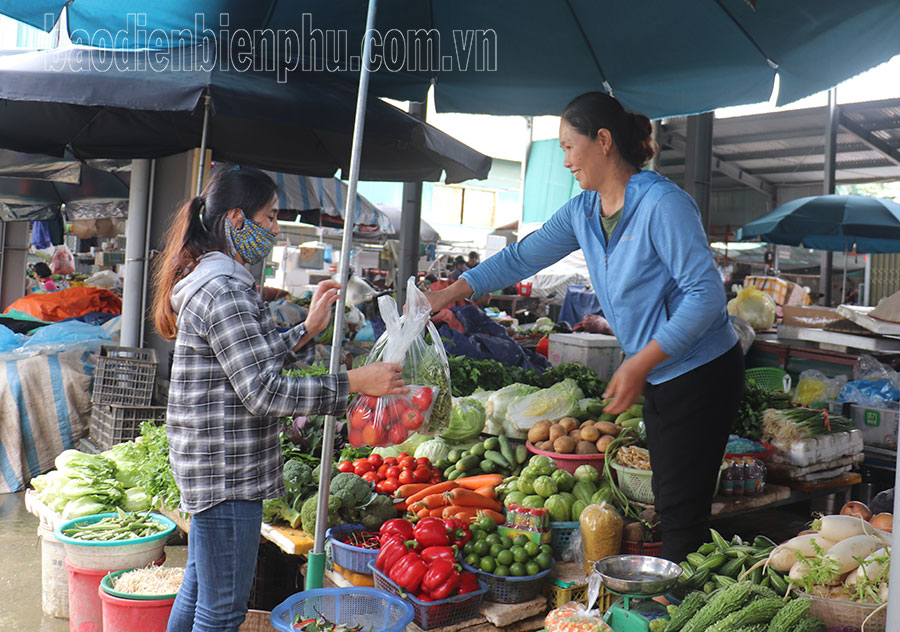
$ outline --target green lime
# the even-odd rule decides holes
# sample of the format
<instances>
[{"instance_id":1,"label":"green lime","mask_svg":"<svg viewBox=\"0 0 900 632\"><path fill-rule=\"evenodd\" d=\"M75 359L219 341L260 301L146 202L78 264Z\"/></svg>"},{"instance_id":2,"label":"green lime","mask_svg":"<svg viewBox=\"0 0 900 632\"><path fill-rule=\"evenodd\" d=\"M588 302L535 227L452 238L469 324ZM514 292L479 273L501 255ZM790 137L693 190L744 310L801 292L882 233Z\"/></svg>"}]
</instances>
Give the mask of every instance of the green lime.
<instances>
[{"instance_id":1,"label":"green lime","mask_svg":"<svg viewBox=\"0 0 900 632\"><path fill-rule=\"evenodd\" d=\"M508 566L502 565L498 565L494 570L493 574L500 576L510 576L510 570Z\"/></svg>"},{"instance_id":2,"label":"green lime","mask_svg":"<svg viewBox=\"0 0 900 632\"><path fill-rule=\"evenodd\" d=\"M502 546L506 549L510 549L514 544L512 539L508 537L502 537Z\"/></svg>"},{"instance_id":3,"label":"green lime","mask_svg":"<svg viewBox=\"0 0 900 632\"><path fill-rule=\"evenodd\" d=\"M508 552L499 544L491 544L489 553L491 557L497 558L501 552Z\"/></svg>"},{"instance_id":4,"label":"green lime","mask_svg":"<svg viewBox=\"0 0 900 632\"><path fill-rule=\"evenodd\" d=\"M465 563L469 565L477 568L480 562L480 559L478 555L474 553L469 553L464 559Z\"/></svg>"},{"instance_id":5,"label":"green lime","mask_svg":"<svg viewBox=\"0 0 900 632\"><path fill-rule=\"evenodd\" d=\"M512 576L522 576L526 575L526 568L522 563L516 562L511 565L509 570Z\"/></svg>"},{"instance_id":6,"label":"green lime","mask_svg":"<svg viewBox=\"0 0 900 632\"><path fill-rule=\"evenodd\" d=\"M523 563L527 562L530 558L526 551L523 547L519 546L515 546L511 548L511 552L516 562Z\"/></svg>"},{"instance_id":7,"label":"green lime","mask_svg":"<svg viewBox=\"0 0 900 632\"><path fill-rule=\"evenodd\" d=\"M488 554L490 550L490 544L485 540L479 540L474 543L473 552L480 557Z\"/></svg>"},{"instance_id":8,"label":"green lime","mask_svg":"<svg viewBox=\"0 0 900 632\"><path fill-rule=\"evenodd\" d=\"M534 561L529 561L525 566L527 575L534 575L538 574L541 570L540 566Z\"/></svg>"},{"instance_id":9,"label":"green lime","mask_svg":"<svg viewBox=\"0 0 900 632\"><path fill-rule=\"evenodd\" d=\"M475 520L474 526L487 532L492 532L496 531L496 524L493 519L486 515L481 515Z\"/></svg>"},{"instance_id":10,"label":"green lime","mask_svg":"<svg viewBox=\"0 0 900 632\"><path fill-rule=\"evenodd\" d=\"M513 563L514 559L512 551L503 549L496 557L498 563L504 566L508 566Z\"/></svg>"},{"instance_id":11,"label":"green lime","mask_svg":"<svg viewBox=\"0 0 900 632\"><path fill-rule=\"evenodd\" d=\"M484 540L488 537L488 533L481 529L476 529L472 528L471 532L473 540Z\"/></svg>"},{"instance_id":12,"label":"green lime","mask_svg":"<svg viewBox=\"0 0 900 632\"><path fill-rule=\"evenodd\" d=\"M548 544L543 544L540 546L540 550L542 553L545 552L549 555L553 556L553 551L551 546Z\"/></svg>"},{"instance_id":13,"label":"green lime","mask_svg":"<svg viewBox=\"0 0 900 632\"><path fill-rule=\"evenodd\" d=\"M502 541L502 537L498 534L492 533L487 536L486 541L491 544L501 545Z\"/></svg>"},{"instance_id":14,"label":"green lime","mask_svg":"<svg viewBox=\"0 0 900 632\"><path fill-rule=\"evenodd\" d=\"M540 551L540 547L536 542L530 541L523 546L529 557L533 557L537 556Z\"/></svg>"},{"instance_id":15,"label":"green lime","mask_svg":"<svg viewBox=\"0 0 900 632\"><path fill-rule=\"evenodd\" d=\"M542 550L534 560L540 567L543 570L547 570L552 566L553 560L551 555L543 551Z\"/></svg>"},{"instance_id":16,"label":"green lime","mask_svg":"<svg viewBox=\"0 0 900 632\"><path fill-rule=\"evenodd\" d=\"M483 572L491 573L495 570L496 564L494 558L489 556L487 557L483 557L480 562L480 568Z\"/></svg>"},{"instance_id":17,"label":"green lime","mask_svg":"<svg viewBox=\"0 0 900 632\"><path fill-rule=\"evenodd\" d=\"M526 535L522 534L516 536L514 540L514 544L520 547L524 546L526 543L532 541Z\"/></svg>"},{"instance_id":18,"label":"green lime","mask_svg":"<svg viewBox=\"0 0 900 632\"><path fill-rule=\"evenodd\" d=\"M473 552L474 542L475 541L470 540L470 541L466 543L463 547L463 553L467 555Z\"/></svg>"}]
</instances>

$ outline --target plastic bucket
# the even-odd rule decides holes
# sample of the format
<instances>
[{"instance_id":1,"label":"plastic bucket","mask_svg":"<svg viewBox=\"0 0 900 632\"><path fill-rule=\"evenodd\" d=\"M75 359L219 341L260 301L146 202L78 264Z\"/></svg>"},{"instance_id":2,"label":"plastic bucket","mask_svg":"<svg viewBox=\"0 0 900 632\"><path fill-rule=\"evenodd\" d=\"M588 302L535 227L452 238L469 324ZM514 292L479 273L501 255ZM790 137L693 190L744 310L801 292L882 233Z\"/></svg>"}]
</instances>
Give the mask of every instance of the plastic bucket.
<instances>
[{"instance_id":1,"label":"plastic bucket","mask_svg":"<svg viewBox=\"0 0 900 632\"><path fill-rule=\"evenodd\" d=\"M92 524L104 518L117 515L113 513L104 513L71 520L60 525L54 532L56 539L63 543L68 561L80 568L110 571L137 568L150 564L164 554L164 549L168 536L175 531L176 524L167 517L157 514L151 514L150 518L158 522L166 528L162 531L149 536L125 540L99 541L83 540L67 536L62 532L79 524Z\"/></svg>"},{"instance_id":2,"label":"plastic bucket","mask_svg":"<svg viewBox=\"0 0 900 632\"><path fill-rule=\"evenodd\" d=\"M126 599L114 596L106 592L103 587L98 585L97 593L102 604L102 632L165 632L170 614L175 598L151 599Z\"/></svg>"},{"instance_id":3,"label":"plastic bucket","mask_svg":"<svg viewBox=\"0 0 900 632\"><path fill-rule=\"evenodd\" d=\"M103 628L102 606L99 594L102 578L112 570L121 569L90 569L77 566L71 563L67 558L64 563L68 573L69 619L69 626L70 632L102 632ZM153 564L160 565L165 561L165 554Z\"/></svg>"},{"instance_id":4,"label":"plastic bucket","mask_svg":"<svg viewBox=\"0 0 900 632\"><path fill-rule=\"evenodd\" d=\"M68 582L68 573L65 567L65 553L64 546L53 536L53 530L39 525L38 532L41 543L41 553L42 569L41 573L42 585L42 609L45 614L52 617L66 619L69 615Z\"/></svg>"}]
</instances>

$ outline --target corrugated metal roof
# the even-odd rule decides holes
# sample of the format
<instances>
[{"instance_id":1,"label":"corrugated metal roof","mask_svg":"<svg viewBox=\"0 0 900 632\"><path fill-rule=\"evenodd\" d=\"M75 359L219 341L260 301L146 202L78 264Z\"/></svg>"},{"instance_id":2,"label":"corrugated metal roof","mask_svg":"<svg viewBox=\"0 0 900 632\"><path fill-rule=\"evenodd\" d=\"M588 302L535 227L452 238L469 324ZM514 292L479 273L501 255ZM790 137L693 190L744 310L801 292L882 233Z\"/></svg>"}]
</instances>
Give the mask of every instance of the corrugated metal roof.
<instances>
[{"instance_id":1,"label":"corrugated metal roof","mask_svg":"<svg viewBox=\"0 0 900 632\"><path fill-rule=\"evenodd\" d=\"M822 183L824 176L824 142L826 107L804 109L739 117L715 119L713 129L713 155L775 187ZM839 184L900 180L900 99L886 100L839 105L841 125L838 130L836 179ZM684 173L684 152L676 148L686 136L686 118L666 120L661 128L660 172L680 184ZM713 189L733 189L747 186L714 170L712 180ZM894 160L865 142L868 135L868 141L884 145L893 156Z\"/></svg>"}]
</instances>

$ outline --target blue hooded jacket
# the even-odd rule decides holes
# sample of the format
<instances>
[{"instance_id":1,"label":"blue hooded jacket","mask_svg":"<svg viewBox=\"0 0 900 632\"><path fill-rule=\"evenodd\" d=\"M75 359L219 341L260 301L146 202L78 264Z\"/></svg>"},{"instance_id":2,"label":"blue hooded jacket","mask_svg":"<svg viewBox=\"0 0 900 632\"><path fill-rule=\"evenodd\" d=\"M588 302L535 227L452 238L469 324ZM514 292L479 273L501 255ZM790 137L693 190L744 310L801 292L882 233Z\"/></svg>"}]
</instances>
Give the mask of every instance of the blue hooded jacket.
<instances>
[{"instance_id":1,"label":"blue hooded jacket","mask_svg":"<svg viewBox=\"0 0 900 632\"><path fill-rule=\"evenodd\" d=\"M600 195L594 191L585 191L565 204L537 231L486 260L462 275L478 296L531 276L580 248L583 252L593 285L604 314L626 355L631 357L655 339L669 358L651 370L647 380L655 385L677 377L720 356L736 344L737 338L728 319L724 286L713 260L694 200L670 180L651 171L642 171L631 177L627 185L622 216L607 245L600 222Z\"/></svg>"}]
</instances>

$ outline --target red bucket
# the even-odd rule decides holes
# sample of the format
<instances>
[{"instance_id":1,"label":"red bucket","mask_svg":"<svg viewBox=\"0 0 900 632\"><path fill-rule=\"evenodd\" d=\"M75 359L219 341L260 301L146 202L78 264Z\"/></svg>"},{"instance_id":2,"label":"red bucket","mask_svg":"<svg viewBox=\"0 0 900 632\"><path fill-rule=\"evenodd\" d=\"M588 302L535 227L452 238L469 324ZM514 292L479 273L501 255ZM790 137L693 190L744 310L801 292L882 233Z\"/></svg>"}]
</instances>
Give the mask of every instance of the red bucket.
<instances>
[{"instance_id":1,"label":"red bucket","mask_svg":"<svg viewBox=\"0 0 900 632\"><path fill-rule=\"evenodd\" d=\"M518 282L516 286L517 288L518 295L523 296L530 296L532 291L532 282Z\"/></svg>"},{"instance_id":2,"label":"red bucket","mask_svg":"<svg viewBox=\"0 0 900 632\"><path fill-rule=\"evenodd\" d=\"M103 632L165 632L175 598L155 599L125 599L108 594L99 584L97 592L102 603L102 618Z\"/></svg>"}]
</instances>

